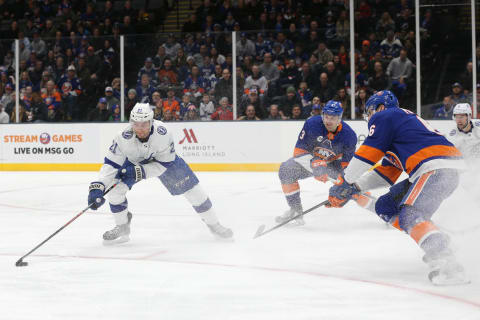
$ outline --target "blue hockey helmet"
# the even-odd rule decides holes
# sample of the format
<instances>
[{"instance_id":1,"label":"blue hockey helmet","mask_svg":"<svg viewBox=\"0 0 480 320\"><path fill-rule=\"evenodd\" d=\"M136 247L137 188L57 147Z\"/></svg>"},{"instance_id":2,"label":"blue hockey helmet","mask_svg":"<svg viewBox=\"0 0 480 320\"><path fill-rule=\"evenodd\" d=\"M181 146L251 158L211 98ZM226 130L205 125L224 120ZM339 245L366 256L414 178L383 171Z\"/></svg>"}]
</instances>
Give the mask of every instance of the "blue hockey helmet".
<instances>
[{"instance_id":1,"label":"blue hockey helmet","mask_svg":"<svg viewBox=\"0 0 480 320\"><path fill-rule=\"evenodd\" d=\"M367 100L366 105L366 112L370 109L376 110L377 109L379 105L384 105L386 109L393 108L397 108L399 107L399 103L397 98L391 91L385 90L384 91L380 91L374 94Z\"/></svg>"},{"instance_id":2,"label":"blue hockey helmet","mask_svg":"<svg viewBox=\"0 0 480 320\"><path fill-rule=\"evenodd\" d=\"M341 117L343 113L343 109L341 103L337 101L331 100L329 100L325 105L322 112L325 114L330 115L335 115Z\"/></svg>"}]
</instances>

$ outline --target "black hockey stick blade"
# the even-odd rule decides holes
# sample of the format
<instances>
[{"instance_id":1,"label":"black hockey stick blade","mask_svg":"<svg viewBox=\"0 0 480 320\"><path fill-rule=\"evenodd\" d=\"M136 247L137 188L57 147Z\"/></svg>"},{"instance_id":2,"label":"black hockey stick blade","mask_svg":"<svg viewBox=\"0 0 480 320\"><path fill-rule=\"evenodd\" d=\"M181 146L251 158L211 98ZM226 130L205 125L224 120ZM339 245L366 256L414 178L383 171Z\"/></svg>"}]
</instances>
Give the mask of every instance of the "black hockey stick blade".
<instances>
[{"instance_id":1,"label":"black hockey stick blade","mask_svg":"<svg viewBox=\"0 0 480 320\"><path fill-rule=\"evenodd\" d=\"M89 209L91 208L94 203L93 202L90 204L84 209L76 215L65 224L53 233L40 243L27 253L20 258L20 259L16 261L15 265L18 267L22 266L26 266L29 264L26 262L22 260L25 258L35 251L61 231L69 225L75 220L83 214ZM104 193L104 195L108 194L110 191L118 185L118 182L117 182L107 189Z\"/></svg>"},{"instance_id":2,"label":"black hockey stick blade","mask_svg":"<svg viewBox=\"0 0 480 320\"><path fill-rule=\"evenodd\" d=\"M26 266L28 266L28 262L24 262L23 259L19 259L15 264L17 267Z\"/></svg>"},{"instance_id":3,"label":"black hockey stick blade","mask_svg":"<svg viewBox=\"0 0 480 320\"><path fill-rule=\"evenodd\" d=\"M326 200L322 202L304 211L304 212L297 215L281 223L276 225L269 229L265 231L264 232L265 226L261 225L258 229L254 237L254 239L264 235L287 224L292 221L316 209L329 203L329 202L330 201Z\"/></svg>"},{"instance_id":4,"label":"black hockey stick blade","mask_svg":"<svg viewBox=\"0 0 480 320\"><path fill-rule=\"evenodd\" d=\"M265 225L260 225L257 230L253 238L255 239L256 238L262 235L262 234L266 227Z\"/></svg>"}]
</instances>

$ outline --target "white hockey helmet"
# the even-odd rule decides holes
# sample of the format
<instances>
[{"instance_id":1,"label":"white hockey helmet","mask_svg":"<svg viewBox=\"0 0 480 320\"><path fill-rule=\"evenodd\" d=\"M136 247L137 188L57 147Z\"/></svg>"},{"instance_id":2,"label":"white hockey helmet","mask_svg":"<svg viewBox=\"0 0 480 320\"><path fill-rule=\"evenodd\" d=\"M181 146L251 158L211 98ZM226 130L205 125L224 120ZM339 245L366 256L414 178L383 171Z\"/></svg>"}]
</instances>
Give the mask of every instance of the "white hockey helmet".
<instances>
[{"instance_id":1,"label":"white hockey helmet","mask_svg":"<svg viewBox=\"0 0 480 320\"><path fill-rule=\"evenodd\" d=\"M467 114L467 115L469 122L472 116L472 111L471 106L467 103L460 103L456 105L455 106L453 110L453 118L455 118L455 115L458 114Z\"/></svg>"},{"instance_id":2,"label":"white hockey helmet","mask_svg":"<svg viewBox=\"0 0 480 320\"><path fill-rule=\"evenodd\" d=\"M144 122L148 121L153 122L154 113L149 104L147 103L136 103L136 104L133 108L130 114L130 122Z\"/></svg>"}]
</instances>

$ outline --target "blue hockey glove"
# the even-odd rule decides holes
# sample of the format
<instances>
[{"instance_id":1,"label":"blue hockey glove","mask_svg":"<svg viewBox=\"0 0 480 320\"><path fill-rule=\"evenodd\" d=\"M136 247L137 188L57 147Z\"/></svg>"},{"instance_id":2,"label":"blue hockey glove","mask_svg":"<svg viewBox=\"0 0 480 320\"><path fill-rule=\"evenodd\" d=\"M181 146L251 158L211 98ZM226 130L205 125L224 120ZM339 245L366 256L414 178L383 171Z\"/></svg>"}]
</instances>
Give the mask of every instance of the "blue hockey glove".
<instances>
[{"instance_id":1,"label":"blue hockey glove","mask_svg":"<svg viewBox=\"0 0 480 320\"><path fill-rule=\"evenodd\" d=\"M145 172L143 166L139 165L136 165L132 163L128 160L126 160L124 164L122 166L118 171L116 178L119 179L124 183L131 189L135 183L136 183L146 178Z\"/></svg>"},{"instance_id":2,"label":"blue hockey glove","mask_svg":"<svg viewBox=\"0 0 480 320\"><path fill-rule=\"evenodd\" d=\"M105 198L103 197L105 189L105 187L103 183L99 182L92 182L89 187L88 204L89 205L91 209L96 210L100 207L105 203Z\"/></svg>"},{"instance_id":3,"label":"blue hockey glove","mask_svg":"<svg viewBox=\"0 0 480 320\"><path fill-rule=\"evenodd\" d=\"M360 192L360 191L355 184L348 184L343 178L339 177L341 181L330 188L329 193L329 198L330 206L339 208L344 206L352 197Z\"/></svg>"}]
</instances>

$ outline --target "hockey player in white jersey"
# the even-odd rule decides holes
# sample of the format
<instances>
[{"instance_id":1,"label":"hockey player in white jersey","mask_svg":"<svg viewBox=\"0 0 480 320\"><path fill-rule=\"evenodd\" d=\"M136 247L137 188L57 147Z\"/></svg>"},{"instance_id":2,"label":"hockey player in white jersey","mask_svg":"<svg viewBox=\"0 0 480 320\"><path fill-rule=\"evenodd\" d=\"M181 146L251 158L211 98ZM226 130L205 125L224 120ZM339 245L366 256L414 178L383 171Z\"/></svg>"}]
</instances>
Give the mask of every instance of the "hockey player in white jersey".
<instances>
[{"instance_id":1,"label":"hockey player in white jersey","mask_svg":"<svg viewBox=\"0 0 480 320\"><path fill-rule=\"evenodd\" d=\"M468 164L476 164L480 163L480 121L472 122L472 109L468 103L460 103L455 106L453 112L453 118L456 123L456 128L450 132L447 138L460 150Z\"/></svg>"},{"instance_id":2,"label":"hockey player in white jersey","mask_svg":"<svg viewBox=\"0 0 480 320\"><path fill-rule=\"evenodd\" d=\"M184 195L214 235L220 238L232 238L233 234L232 230L221 225L218 220L209 198L200 185L198 179L185 161L176 154L172 134L164 123L153 119L153 112L148 104L137 103L131 112L129 126L124 130L116 135L107 153L99 173L98 180L91 183L89 189L88 202L92 209L96 210L105 202L104 195L105 188L120 180L118 185L109 192L108 199L116 224L115 228L104 233L103 237L105 245L129 241L130 227L132 216L128 209L126 194L136 183L144 179L158 177L163 184L172 195Z\"/></svg>"}]
</instances>

